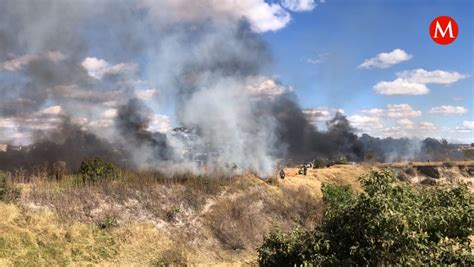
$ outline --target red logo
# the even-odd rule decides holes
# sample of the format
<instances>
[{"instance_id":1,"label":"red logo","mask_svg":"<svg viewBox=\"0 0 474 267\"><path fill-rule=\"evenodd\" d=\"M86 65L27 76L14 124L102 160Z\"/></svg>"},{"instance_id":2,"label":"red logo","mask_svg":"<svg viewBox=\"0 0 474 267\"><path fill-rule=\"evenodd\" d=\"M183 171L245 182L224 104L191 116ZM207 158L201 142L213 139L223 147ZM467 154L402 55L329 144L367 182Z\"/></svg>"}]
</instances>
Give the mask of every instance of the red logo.
<instances>
[{"instance_id":1,"label":"red logo","mask_svg":"<svg viewBox=\"0 0 474 267\"><path fill-rule=\"evenodd\" d=\"M458 34L458 26L455 20L448 16L439 16L433 20L431 24L429 29L431 38L437 43L441 45L447 45L453 42L457 38Z\"/></svg>"}]
</instances>

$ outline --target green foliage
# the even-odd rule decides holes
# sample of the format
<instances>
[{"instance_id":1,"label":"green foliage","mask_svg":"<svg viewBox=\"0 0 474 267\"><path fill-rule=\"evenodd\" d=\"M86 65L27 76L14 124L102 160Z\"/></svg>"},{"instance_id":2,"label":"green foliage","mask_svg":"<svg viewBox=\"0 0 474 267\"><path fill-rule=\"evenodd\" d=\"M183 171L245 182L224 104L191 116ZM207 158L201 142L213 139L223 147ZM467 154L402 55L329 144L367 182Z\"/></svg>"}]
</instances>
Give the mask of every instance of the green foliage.
<instances>
[{"instance_id":1,"label":"green foliage","mask_svg":"<svg viewBox=\"0 0 474 267\"><path fill-rule=\"evenodd\" d=\"M92 183L100 181L100 180L113 179L117 176L117 170L114 165L99 158L90 159L84 160L81 164L79 171L84 183Z\"/></svg>"},{"instance_id":2,"label":"green foliage","mask_svg":"<svg viewBox=\"0 0 474 267\"><path fill-rule=\"evenodd\" d=\"M339 211L352 203L354 197L352 189L350 185L325 184L323 184L321 190L323 194L323 199L324 203L328 206L327 213L335 211ZM329 213L325 215L330 215Z\"/></svg>"},{"instance_id":3,"label":"green foliage","mask_svg":"<svg viewBox=\"0 0 474 267\"><path fill-rule=\"evenodd\" d=\"M472 149L467 149L463 150L465 160L466 159L474 159L474 149L470 148Z\"/></svg>"},{"instance_id":4,"label":"green foliage","mask_svg":"<svg viewBox=\"0 0 474 267\"><path fill-rule=\"evenodd\" d=\"M313 160L313 168L317 169L324 168L326 167L327 163L325 160L315 159L317 160Z\"/></svg>"},{"instance_id":5,"label":"green foliage","mask_svg":"<svg viewBox=\"0 0 474 267\"><path fill-rule=\"evenodd\" d=\"M289 234L285 233L278 229L273 229L264 240L263 244L258 248L259 260L260 265L265 266L291 266L295 265L298 266L304 263L304 259L308 256L301 253L305 253L312 248L306 246L312 244L305 239L310 235L306 235L305 232L298 228Z\"/></svg>"},{"instance_id":6,"label":"green foliage","mask_svg":"<svg viewBox=\"0 0 474 267\"><path fill-rule=\"evenodd\" d=\"M321 226L314 230L306 232L296 231L290 234L274 231L264 239L263 245L258 249L260 264L267 266L272 266L279 262L284 262L288 265L298 264L332 265L432 265L449 264L474 265L474 251L470 238L474 233L473 197L466 185L423 187L400 183L394 180L392 173L385 171L379 172L375 171L360 179L365 191L355 198L346 188L326 184L322 189L329 216L327 216Z\"/></svg>"},{"instance_id":7,"label":"green foliage","mask_svg":"<svg viewBox=\"0 0 474 267\"><path fill-rule=\"evenodd\" d=\"M8 180L8 174L4 172L0 172L0 201L4 201L8 202L17 200L20 196L21 193L19 188L16 187L11 184Z\"/></svg>"}]
</instances>

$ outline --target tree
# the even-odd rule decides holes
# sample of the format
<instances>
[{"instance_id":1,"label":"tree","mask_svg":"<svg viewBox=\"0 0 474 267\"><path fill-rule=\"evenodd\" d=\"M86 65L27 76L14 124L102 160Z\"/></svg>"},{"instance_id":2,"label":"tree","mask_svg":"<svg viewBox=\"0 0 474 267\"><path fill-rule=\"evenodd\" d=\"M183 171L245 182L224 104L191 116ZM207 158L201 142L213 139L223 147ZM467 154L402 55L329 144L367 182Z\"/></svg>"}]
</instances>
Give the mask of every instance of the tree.
<instances>
[{"instance_id":1,"label":"tree","mask_svg":"<svg viewBox=\"0 0 474 267\"><path fill-rule=\"evenodd\" d=\"M287 246L302 248L296 253L288 253L290 262L301 263L340 265L373 265L412 264L416 265L451 264L474 265L474 250L469 239L474 233L473 197L466 185L458 185L427 187L401 183L395 180L392 173L385 171L375 171L360 179L364 192L353 198L347 189L335 189L334 185L323 187L323 198L327 208L326 217L322 225L311 231L276 235L272 233L264 239L263 245L258 249L260 264L272 267L272 259L277 257L286 259L280 248Z\"/></svg>"}]
</instances>

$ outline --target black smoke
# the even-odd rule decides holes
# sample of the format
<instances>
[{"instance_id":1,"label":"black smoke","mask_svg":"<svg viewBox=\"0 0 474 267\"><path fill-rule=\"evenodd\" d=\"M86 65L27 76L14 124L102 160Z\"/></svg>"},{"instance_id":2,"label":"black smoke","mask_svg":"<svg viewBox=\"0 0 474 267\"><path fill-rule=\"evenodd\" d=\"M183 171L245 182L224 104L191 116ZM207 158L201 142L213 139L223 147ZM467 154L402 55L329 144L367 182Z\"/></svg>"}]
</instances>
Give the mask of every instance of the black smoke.
<instances>
[{"instance_id":1,"label":"black smoke","mask_svg":"<svg viewBox=\"0 0 474 267\"><path fill-rule=\"evenodd\" d=\"M124 159L134 167L157 167L161 161L169 161L173 148L165 134L149 131L153 113L150 104L155 109L167 104L174 108L177 124L194 130L208 151L221 154L213 161L217 164L234 165L267 174L274 169L276 158L303 161L321 157L331 159L343 157L355 161L364 161L371 152L375 160L388 161L399 158L403 155L420 156L412 151L413 145L409 139L379 139L365 135L359 138L345 116L339 113L327 123L326 130L317 129L305 118L294 93L288 92L273 97L256 100L246 90L249 82L264 74L272 61L272 55L260 34L254 31L244 16L237 21L229 19L229 14L205 6L221 3L217 1L203 1L201 10L187 10L197 14L185 14L180 10L172 10L173 1L70 1L48 0L43 1L5 0L0 2L0 63L23 58L16 71L0 69L0 117L12 117L23 128L22 119L53 105L61 106L68 117L85 118L90 122L98 119L97 114L111 108L116 109L117 115L112 119L114 132L103 139L98 137L99 131L89 131L67 121L57 128L34 135L33 145L26 150L0 153L0 170L63 160L74 170L84 157L99 156L118 163ZM81 64L86 57L105 58L110 66L128 63L140 65L136 73L122 74L116 70L105 74L100 78L90 76L86 68ZM147 79L160 90L160 94L146 103L135 97L135 82L140 79ZM446 147L428 139L422 146L427 153L445 155Z\"/></svg>"},{"instance_id":2,"label":"black smoke","mask_svg":"<svg viewBox=\"0 0 474 267\"><path fill-rule=\"evenodd\" d=\"M77 170L83 160L96 157L100 157L117 165L121 165L123 159L128 157L127 152L122 150L119 146L111 144L106 140L99 138L93 134L83 130L79 126L72 124L66 117L62 124L55 130L46 134L42 132L37 132L36 143L27 146L17 147L8 149L7 152L0 152L0 170L13 171L22 168L30 171L36 166L47 164L50 168L53 162L60 161L64 161L68 170L73 171Z\"/></svg>"},{"instance_id":3,"label":"black smoke","mask_svg":"<svg viewBox=\"0 0 474 267\"><path fill-rule=\"evenodd\" d=\"M119 107L115 121L115 126L123 139L122 141L127 143L128 146L132 146L144 149L151 150L150 158L146 159L150 163L161 160L167 160L168 149L165 135L158 132L152 132L148 130L150 123L150 119L152 112L142 101L136 98L132 98L125 104Z\"/></svg>"},{"instance_id":4,"label":"black smoke","mask_svg":"<svg viewBox=\"0 0 474 267\"><path fill-rule=\"evenodd\" d=\"M293 94L286 94L279 97L273 102L269 103L271 111L278 121L278 133L281 141L281 145L287 147L286 154L286 158L295 161L303 161L317 158L336 159L343 157L350 160L357 161L361 161L364 156L364 152L363 145L358 138L346 117L342 114L338 113L330 120L326 124L327 130L323 131L317 129L306 117L297 103Z\"/></svg>"}]
</instances>

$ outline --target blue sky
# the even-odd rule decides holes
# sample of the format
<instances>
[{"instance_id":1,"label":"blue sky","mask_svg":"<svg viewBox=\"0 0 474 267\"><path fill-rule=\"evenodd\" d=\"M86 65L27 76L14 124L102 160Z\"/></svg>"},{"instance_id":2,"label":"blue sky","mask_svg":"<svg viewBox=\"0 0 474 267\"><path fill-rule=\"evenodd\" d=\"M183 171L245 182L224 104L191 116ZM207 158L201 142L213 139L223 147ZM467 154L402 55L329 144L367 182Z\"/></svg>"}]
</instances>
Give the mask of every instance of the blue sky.
<instances>
[{"instance_id":1,"label":"blue sky","mask_svg":"<svg viewBox=\"0 0 474 267\"><path fill-rule=\"evenodd\" d=\"M292 86L295 91L302 106L306 108L325 107L343 109L348 116L358 114L362 109L383 108L390 104L409 104L413 109L421 111L423 115L409 118L413 122L430 122L436 126L436 136L459 140L474 141L472 131L452 131L441 128L460 129L464 121L472 121L474 104L473 61L474 55L473 29L474 19L473 2L465 0L447 1L353 1L329 0L317 5L312 11L293 13L291 22L281 30L262 34L274 53L274 63L269 72L277 75L283 84ZM422 95L379 95L372 89L379 81L391 81L397 78L395 73L414 69L423 69L429 71L440 70L450 72L456 72L470 76L448 85L440 84L427 84L430 93ZM430 38L428 29L432 20L439 15L449 15L457 21L460 33L454 43L444 46L438 45ZM398 48L412 55L411 59L384 69L375 68L369 69L356 68L366 59L371 58L382 52L390 52ZM468 110L463 114L444 116L429 113L432 107L443 106L463 107ZM394 126L397 119L384 119L385 127ZM413 131L407 134L415 135Z\"/></svg>"}]
</instances>

